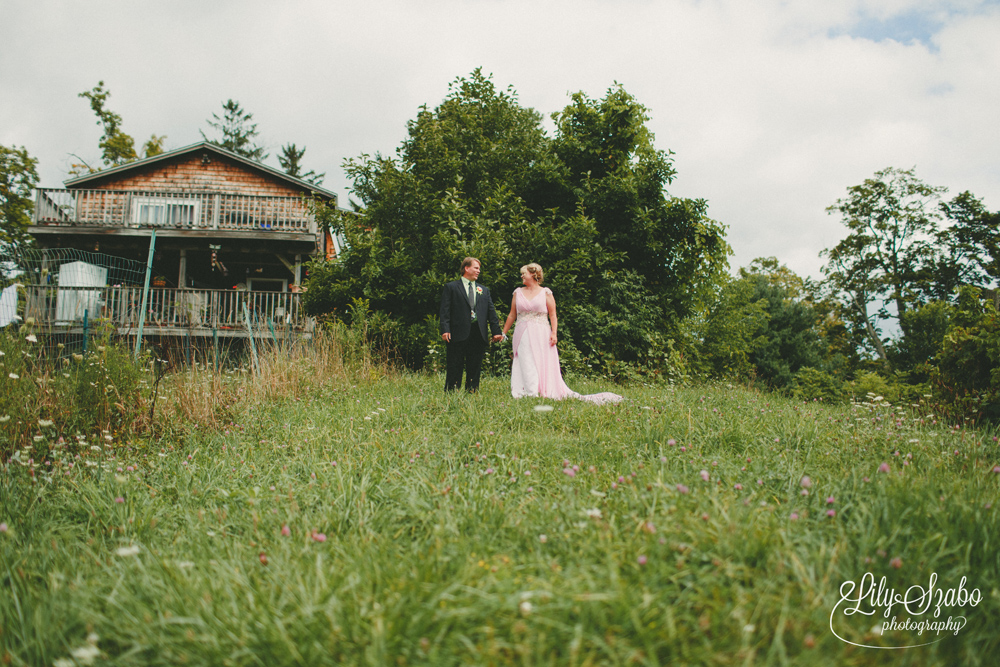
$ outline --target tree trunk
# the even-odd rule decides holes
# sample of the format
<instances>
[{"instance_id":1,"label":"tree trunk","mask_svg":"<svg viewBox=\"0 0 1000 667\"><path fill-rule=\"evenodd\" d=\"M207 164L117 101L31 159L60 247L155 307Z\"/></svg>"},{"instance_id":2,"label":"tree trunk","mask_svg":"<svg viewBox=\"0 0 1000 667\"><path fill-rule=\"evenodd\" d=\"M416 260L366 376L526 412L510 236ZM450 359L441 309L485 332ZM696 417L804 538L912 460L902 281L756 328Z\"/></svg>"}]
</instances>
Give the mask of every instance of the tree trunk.
<instances>
[{"instance_id":1,"label":"tree trunk","mask_svg":"<svg viewBox=\"0 0 1000 667\"><path fill-rule=\"evenodd\" d=\"M874 328L868 319L866 309L856 302L855 305L859 314L861 315L865 324L865 329L866 333L874 347L887 372L892 372L892 368L887 356L883 345Z\"/></svg>"}]
</instances>

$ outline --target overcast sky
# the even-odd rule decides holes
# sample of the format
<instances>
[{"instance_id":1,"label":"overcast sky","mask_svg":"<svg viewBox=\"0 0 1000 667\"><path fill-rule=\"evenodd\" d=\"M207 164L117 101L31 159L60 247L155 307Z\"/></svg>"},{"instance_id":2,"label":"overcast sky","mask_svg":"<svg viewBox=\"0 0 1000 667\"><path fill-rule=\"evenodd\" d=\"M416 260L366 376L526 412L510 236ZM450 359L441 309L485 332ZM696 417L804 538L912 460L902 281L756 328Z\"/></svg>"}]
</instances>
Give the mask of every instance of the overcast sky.
<instances>
[{"instance_id":1,"label":"overcast sky","mask_svg":"<svg viewBox=\"0 0 1000 667\"><path fill-rule=\"evenodd\" d=\"M1000 209L1000 0L574 0L570 1L518 0L208 1L0 0L0 144L24 146L38 159L42 186L60 187L77 155L97 165L101 130L81 93L103 80L112 94L107 107L121 115L139 147L151 134L166 135L167 150L198 142L211 114L231 97L253 114L273 167L282 144L306 145L305 168L327 173L325 184L347 205L351 185L342 170L342 160L364 153L393 154L420 105L436 106L446 95L449 82L481 66L501 89L513 85L523 104L547 115L564 107L575 90L599 99L617 81L649 109L657 148L673 150L678 175L669 193L708 200L710 215L728 226L734 268L771 254L802 275L819 276L820 251L844 237L843 225L824 210L853 186L886 167L914 168L924 182L948 187L950 196L969 189L992 210Z\"/></svg>"}]
</instances>

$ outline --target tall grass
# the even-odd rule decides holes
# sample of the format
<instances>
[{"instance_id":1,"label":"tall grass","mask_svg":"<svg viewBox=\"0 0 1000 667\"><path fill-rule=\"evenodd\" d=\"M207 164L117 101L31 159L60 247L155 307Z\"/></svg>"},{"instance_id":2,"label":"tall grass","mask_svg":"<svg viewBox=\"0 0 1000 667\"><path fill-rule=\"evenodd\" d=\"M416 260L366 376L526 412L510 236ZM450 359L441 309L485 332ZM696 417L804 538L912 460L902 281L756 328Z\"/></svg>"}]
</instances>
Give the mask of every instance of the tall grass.
<instances>
[{"instance_id":1,"label":"tall grass","mask_svg":"<svg viewBox=\"0 0 1000 667\"><path fill-rule=\"evenodd\" d=\"M382 372L342 346L324 361L316 350L273 350L256 374L213 377L203 368L165 383L163 420L211 418L213 426L84 447L77 458L11 463L0 474L0 660L10 664L47 664L89 654L102 664L365 664L992 665L1000 656L1000 640L992 624L1000 609L1000 558L997 554L997 446L994 434L938 423L926 407L898 408L878 401L847 407L790 401L736 386L630 387L621 406L547 402L510 399L505 380L486 378L479 396L443 394L441 377ZM960 609L969 625L929 646L899 650L859 648L832 635L829 621L843 581L857 581L869 571L900 592L938 573L940 587L956 587L961 577L984 594L979 606ZM913 641L912 633L874 631L881 619L838 617L836 631L854 644L890 646ZM210 413L210 397L226 405Z\"/></svg>"}]
</instances>

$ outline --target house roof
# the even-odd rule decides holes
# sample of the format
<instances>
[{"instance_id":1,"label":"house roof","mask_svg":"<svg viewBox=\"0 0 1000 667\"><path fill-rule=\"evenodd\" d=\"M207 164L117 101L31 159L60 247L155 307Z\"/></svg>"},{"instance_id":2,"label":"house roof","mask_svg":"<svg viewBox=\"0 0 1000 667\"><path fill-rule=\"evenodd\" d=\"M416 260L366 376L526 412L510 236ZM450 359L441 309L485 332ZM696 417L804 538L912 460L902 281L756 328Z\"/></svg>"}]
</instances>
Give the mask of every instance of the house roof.
<instances>
[{"instance_id":1,"label":"house roof","mask_svg":"<svg viewBox=\"0 0 1000 667\"><path fill-rule=\"evenodd\" d=\"M143 168L191 153L208 152L223 156L257 171L262 172L286 182L295 187L337 200L336 194L312 183L289 175L281 171L233 152L207 141L202 141L195 144L169 151L153 156L66 180L63 184L69 188L94 183L113 175L122 175L131 170Z\"/></svg>"}]
</instances>

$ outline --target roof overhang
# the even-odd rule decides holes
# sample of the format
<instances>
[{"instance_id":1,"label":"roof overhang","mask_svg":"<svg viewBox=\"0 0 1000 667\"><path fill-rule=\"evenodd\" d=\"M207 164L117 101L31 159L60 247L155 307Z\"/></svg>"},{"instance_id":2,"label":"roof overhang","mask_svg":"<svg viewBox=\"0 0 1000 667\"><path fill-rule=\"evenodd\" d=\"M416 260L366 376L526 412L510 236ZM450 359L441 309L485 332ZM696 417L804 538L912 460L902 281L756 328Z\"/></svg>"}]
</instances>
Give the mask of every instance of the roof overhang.
<instances>
[{"instance_id":1,"label":"roof overhang","mask_svg":"<svg viewBox=\"0 0 1000 667\"><path fill-rule=\"evenodd\" d=\"M207 153L218 155L285 182L294 187L319 196L336 201L336 194L312 183L292 176L256 161L252 160L207 141L203 141L195 144L165 152L151 157L145 158L66 180L63 184L68 188L79 188L95 184L110 176L119 176L127 173L131 170L142 169L190 154Z\"/></svg>"}]
</instances>

